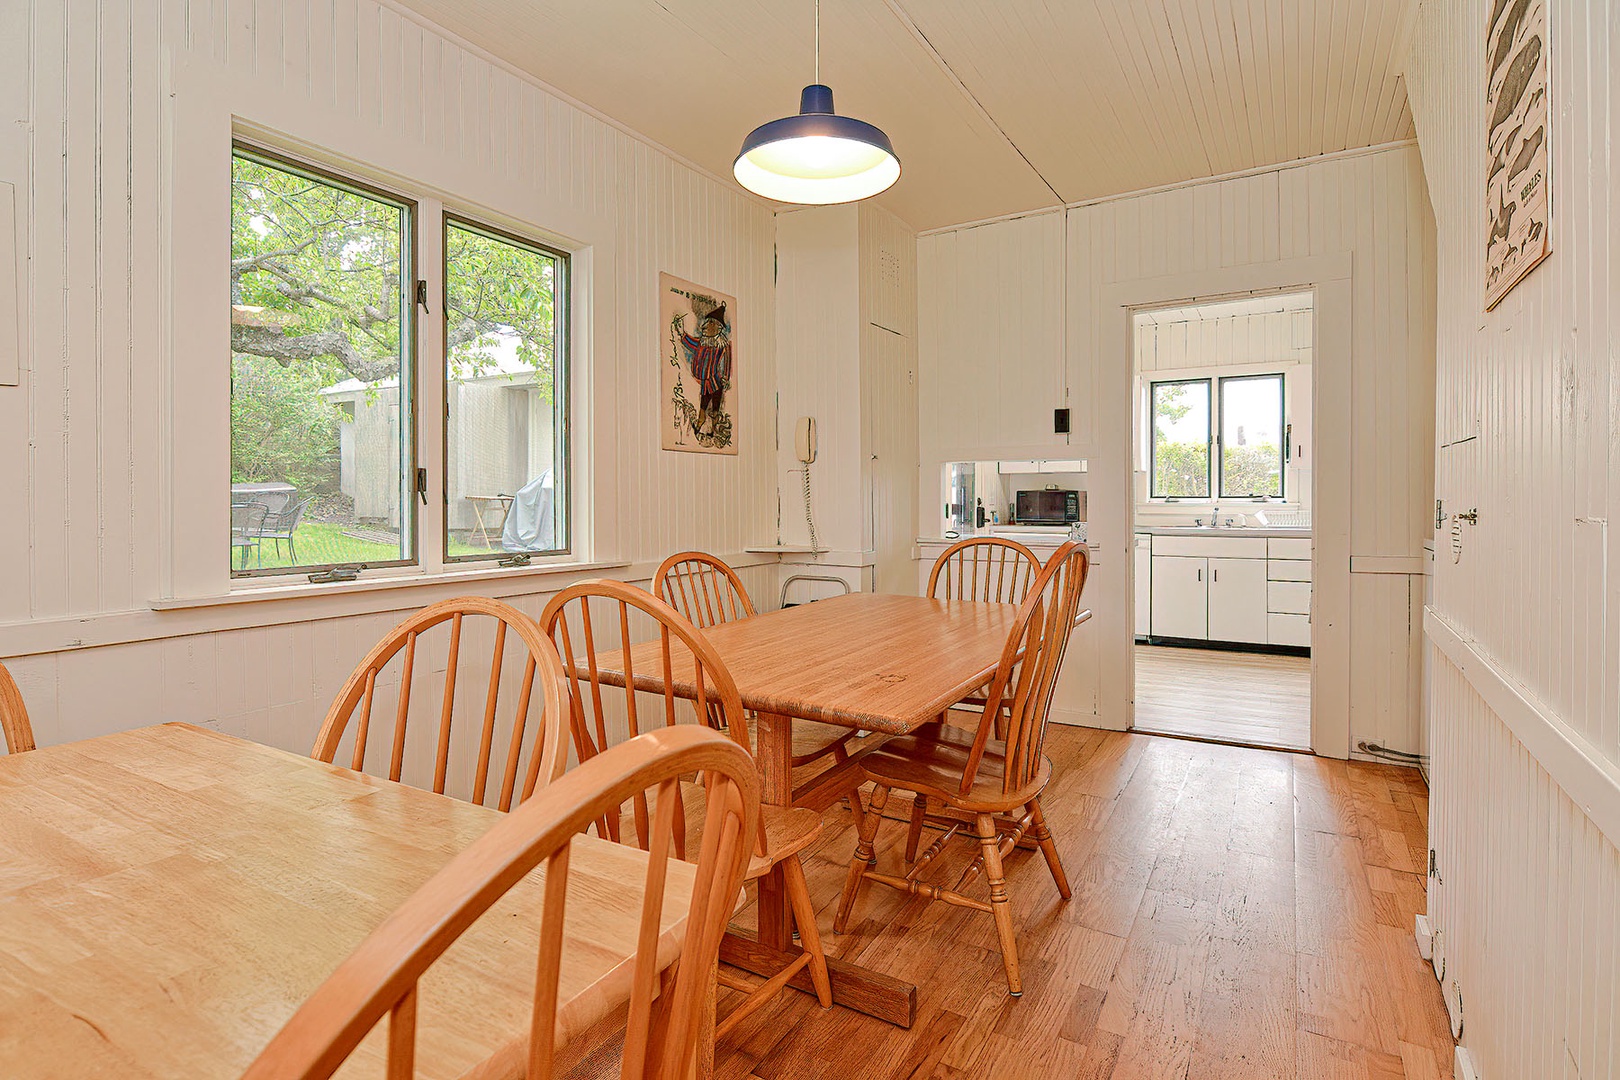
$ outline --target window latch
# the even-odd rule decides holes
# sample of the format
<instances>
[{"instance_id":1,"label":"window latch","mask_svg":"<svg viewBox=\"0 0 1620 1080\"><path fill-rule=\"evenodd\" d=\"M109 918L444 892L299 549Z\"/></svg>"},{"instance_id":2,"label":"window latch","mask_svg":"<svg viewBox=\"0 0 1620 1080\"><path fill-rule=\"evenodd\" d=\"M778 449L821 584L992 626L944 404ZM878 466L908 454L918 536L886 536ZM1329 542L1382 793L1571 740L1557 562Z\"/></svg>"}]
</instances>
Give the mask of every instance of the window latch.
<instances>
[{"instance_id":1,"label":"window latch","mask_svg":"<svg viewBox=\"0 0 1620 1080\"><path fill-rule=\"evenodd\" d=\"M531 557L530 553L526 552L521 552L512 554L499 560L497 564L500 567L523 567L529 565Z\"/></svg>"},{"instance_id":2,"label":"window latch","mask_svg":"<svg viewBox=\"0 0 1620 1080\"><path fill-rule=\"evenodd\" d=\"M329 569L325 571L310 573L307 580L313 584L344 582L351 582L357 580L363 567L355 566L343 566Z\"/></svg>"},{"instance_id":3,"label":"window latch","mask_svg":"<svg viewBox=\"0 0 1620 1080\"><path fill-rule=\"evenodd\" d=\"M415 487L415 492L420 498L423 505L427 505L427 468L419 468L416 470Z\"/></svg>"},{"instance_id":4,"label":"window latch","mask_svg":"<svg viewBox=\"0 0 1620 1080\"><path fill-rule=\"evenodd\" d=\"M428 307L428 284L426 280L418 279L415 283L415 303L423 309L424 314L431 314L430 309Z\"/></svg>"}]
</instances>

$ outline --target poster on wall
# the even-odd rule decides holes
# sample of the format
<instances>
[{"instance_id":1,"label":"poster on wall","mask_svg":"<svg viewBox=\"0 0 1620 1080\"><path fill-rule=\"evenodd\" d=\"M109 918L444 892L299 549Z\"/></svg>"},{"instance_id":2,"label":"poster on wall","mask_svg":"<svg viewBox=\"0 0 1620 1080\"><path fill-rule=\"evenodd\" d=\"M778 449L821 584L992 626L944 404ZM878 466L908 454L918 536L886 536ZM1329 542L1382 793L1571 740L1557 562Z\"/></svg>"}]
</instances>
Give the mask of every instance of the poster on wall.
<instances>
[{"instance_id":1,"label":"poster on wall","mask_svg":"<svg viewBox=\"0 0 1620 1080\"><path fill-rule=\"evenodd\" d=\"M673 451L737 455L735 433L735 380L733 334L736 315L735 298L662 272L659 277L660 301L660 323L663 329L662 362L662 449Z\"/></svg>"},{"instance_id":2,"label":"poster on wall","mask_svg":"<svg viewBox=\"0 0 1620 1080\"><path fill-rule=\"evenodd\" d=\"M1487 198L1488 235L1486 239L1485 308L1491 310L1532 269L1550 253L1549 102L1549 64L1546 25L1546 0L1493 0L1486 36Z\"/></svg>"}]
</instances>

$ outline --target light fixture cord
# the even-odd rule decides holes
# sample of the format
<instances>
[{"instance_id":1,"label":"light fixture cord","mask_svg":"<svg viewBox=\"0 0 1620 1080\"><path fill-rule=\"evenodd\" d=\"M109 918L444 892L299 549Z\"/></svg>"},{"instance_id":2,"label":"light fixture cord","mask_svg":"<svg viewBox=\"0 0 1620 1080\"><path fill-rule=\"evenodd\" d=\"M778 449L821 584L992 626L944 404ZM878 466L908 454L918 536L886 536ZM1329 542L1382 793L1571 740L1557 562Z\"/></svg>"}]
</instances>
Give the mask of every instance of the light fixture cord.
<instances>
[{"instance_id":1,"label":"light fixture cord","mask_svg":"<svg viewBox=\"0 0 1620 1080\"><path fill-rule=\"evenodd\" d=\"M815 82L819 85L821 81L820 76L819 58L820 36L820 0L816 0L815 5Z\"/></svg>"}]
</instances>

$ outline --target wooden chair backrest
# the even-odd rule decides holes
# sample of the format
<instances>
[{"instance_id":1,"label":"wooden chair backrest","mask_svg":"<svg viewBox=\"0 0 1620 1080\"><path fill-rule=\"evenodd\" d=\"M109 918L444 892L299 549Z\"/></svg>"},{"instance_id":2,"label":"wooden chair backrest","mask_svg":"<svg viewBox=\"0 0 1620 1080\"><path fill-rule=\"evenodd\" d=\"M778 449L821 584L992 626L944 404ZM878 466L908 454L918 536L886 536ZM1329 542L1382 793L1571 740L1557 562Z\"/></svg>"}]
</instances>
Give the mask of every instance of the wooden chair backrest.
<instances>
[{"instance_id":1,"label":"wooden chair backrest","mask_svg":"<svg viewBox=\"0 0 1620 1080\"><path fill-rule=\"evenodd\" d=\"M756 611L740 578L732 568L718 557L700 551L687 551L670 556L658 568L653 577L653 592L698 628L705 629L718 624L753 616Z\"/></svg>"},{"instance_id":2,"label":"wooden chair backrest","mask_svg":"<svg viewBox=\"0 0 1620 1080\"><path fill-rule=\"evenodd\" d=\"M597 579L574 584L554 596L541 615L540 626L557 648L565 673L571 730L576 758L584 763L614 744L656 728L676 726L683 714L707 727L722 728L745 750L751 750L748 722L735 682L711 644L693 624L652 593L620 581ZM650 670L638 670L631 660L632 612L651 622L658 642L658 659ZM600 676L598 658L617 651L624 659L623 686L608 685ZM618 808L612 808L598 824L599 834L618 842L626 841ZM634 797L635 842L644 849L649 808L643 796ZM696 690L695 699L678 706L676 670L688 672ZM658 694L661 706L648 716L639 694ZM677 832L677 854L684 859L684 835Z\"/></svg>"},{"instance_id":3,"label":"wooden chair backrest","mask_svg":"<svg viewBox=\"0 0 1620 1080\"><path fill-rule=\"evenodd\" d=\"M481 597L461 597L432 604L401 622L363 658L335 699L316 738L311 757L333 763L352 716L359 711L349 767L362 771L372 724L372 708L378 676L397 655L404 653L391 744L389 779L399 781L403 772L408 718L418 641L422 633L443 623L450 622L448 659L437 734L437 749L432 790L444 794L449 768L452 727L463 625L469 617L495 620L494 641L470 802L485 805L497 727L502 668L508 634L515 634L528 653L518 694L495 806L504 812L511 809L535 688L539 688L541 716L519 802L561 775L567 764L565 726L566 709L563 670L554 648L530 618L502 601Z\"/></svg>"},{"instance_id":4,"label":"wooden chair backrest","mask_svg":"<svg viewBox=\"0 0 1620 1080\"><path fill-rule=\"evenodd\" d=\"M1089 553L1086 544L1070 541L1059 547L1041 570L1020 608L987 696L983 717L964 774L960 792L969 793L987 742L994 734L1006 741L1005 792L1010 793L1027 786L1040 767L1046 725L1058 674L1080 612L1079 603L1089 571Z\"/></svg>"},{"instance_id":5,"label":"wooden chair backrest","mask_svg":"<svg viewBox=\"0 0 1620 1080\"><path fill-rule=\"evenodd\" d=\"M1002 538L970 538L956 542L936 559L930 574L927 595L937 599L958 599L985 602L1022 603L1041 570L1040 560L1029 548L1013 540Z\"/></svg>"},{"instance_id":6,"label":"wooden chair backrest","mask_svg":"<svg viewBox=\"0 0 1620 1080\"><path fill-rule=\"evenodd\" d=\"M0 727L3 731L8 752L15 754L35 749L35 742L30 720L19 688L4 665L0 663Z\"/></svg>"},{"instance_id":7,"label":"wooden chair backrest","mask_svg":"<svg viewBox=\"0 0 1620 1080\"><path fill-rule=\"evenodd\" d=\"M585 763L516 808L449 862L373 932L304 1003L244 1074L243 1080L326 1080L385 1016L389 1018L387 1072L389 1080L413 1078L419 982L424 973L466 929L535 867L545 865L544 904L538 939L536 991L528 1038L526 1077L539 1080L552 1076L560 972L564 964L564 913L572 838L612 806L655 787L657 812L645 879L621 1073L623 1080L684 1080L695 1053L706 992L749 856L748 836L757 828L759 789L753 762L744 750L718 733L691 726L634 739ZM672 978L660 979L657 951L680 776L700 770L707 788L705 825L681 953Z\"/></svg>"}]
</instances>

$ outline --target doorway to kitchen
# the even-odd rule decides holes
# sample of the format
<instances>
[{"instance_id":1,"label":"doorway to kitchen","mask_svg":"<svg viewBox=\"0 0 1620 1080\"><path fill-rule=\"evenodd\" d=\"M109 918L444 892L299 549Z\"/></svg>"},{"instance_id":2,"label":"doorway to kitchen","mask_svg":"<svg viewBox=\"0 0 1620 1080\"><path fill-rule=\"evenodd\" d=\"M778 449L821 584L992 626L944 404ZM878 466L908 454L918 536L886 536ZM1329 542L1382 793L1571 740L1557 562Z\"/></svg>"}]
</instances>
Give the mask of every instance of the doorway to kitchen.
<instances>
[{"instance_id":1,"label":"doorway to kitchen","mask_svg":"<svg viewBox=\"0 0 1620 1080\"><path fill-rule=\"evenodd\" d=\"M1134 730L1294 750L1311 748L1312 440L1312 366L1315 342L1314 296L1307 289L1141 310L1132 313L1133 356Z\"/></svg>"}]
</instances>

